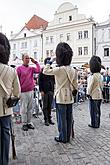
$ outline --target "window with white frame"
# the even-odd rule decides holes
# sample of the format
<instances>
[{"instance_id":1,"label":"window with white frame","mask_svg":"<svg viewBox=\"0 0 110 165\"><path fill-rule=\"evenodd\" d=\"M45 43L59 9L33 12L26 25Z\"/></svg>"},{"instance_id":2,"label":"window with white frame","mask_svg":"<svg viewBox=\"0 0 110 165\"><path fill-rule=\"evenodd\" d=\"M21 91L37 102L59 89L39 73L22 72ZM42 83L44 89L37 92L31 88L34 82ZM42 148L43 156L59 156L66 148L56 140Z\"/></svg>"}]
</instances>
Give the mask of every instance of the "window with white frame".
<instances>
[{"instance_id":1,"label":"window with white frame","mask_svg":"<svg viewBox=\"0 0 110 165\"><path fill-rule=\"evenodd\" d=\"M15 51L16 47L16 44L13 44L13 48Z\"/></svg>"},{"instance_id":2,"label":"window with white frame","mask_svg":"<svg viewBox=\"0 0 110 165\"><path fill-rule=\"evenodd\" d=\"M69 17L69 21L72 21L72 16L70 15Z\"/></svg>"},{"instance_id":3,"label":"window with white frame","mask_svg":"<svg viewBox=\"0 0 110 165\"><path fill-rule=\"evenodd\" d=\"M49 37L46 37L46 44L50 43L49 42Z\"/></svg>"},{"instance_id":4,"label":"window with white frame","mask_svg":"<svg viewBox=\"0 0 110 165\"><path fill-rule=\"evenodd\" d=\"M62 21L62 18L59 18L59 23L63 22Z\"/></svg>"},{"instance_id":5,"label":"window with white frame","mask_svg":"<svg viewBox=\"0 0 110 165\"><path fill-rule=\"evenodd\" d=\"M34 40L34 44L33 47L37 47L37 40Z\"/></svg>"},{"instance_id":6,"label":"window with white frame","mask_svg":"<svg viewBox=\"0 0 110 165\"><path fill-rule=\"evenodd\" d=\"M21 45L21 49L26 48L27 48L27 42L22 42Z\"/></svg>"},{"instance_id":7,"label":"window with white frame","mask_svg":"<svg viewBox=\"0 0 110 165\"><path fill-rule=\"evenodd\" d=\"M109 48L104 48L104 56L109 56Z\"/></svg>"},{"instance_id":8,"label":"window with white frame","mask_svg":"<svg viewBox=\"0 0 110 165\"><path fill-rule=\"evenodd\" d=\"M88 47L86 47L88 46L84 47L84 55L88 55Z\"/></svg>"},{"instance_id":9,"label":"window with white frame","mask_svg":"<svg viewBox=\"0 0 110 165\"><path fill-rule=\"evenodd\" d=\"M34 59L37 59L37 52L34 52Z\"/></svg>"},{"instance_id":10,"label":"window with white frame","mask_svg":"<svg viewBox=\"0 0 110 165\"><path fill-rule=\"evenodd\" d=\"M24 48L27 48L27 42L24 42Z\"/></svg>"},{"instance_id":11,"label":"window with white frame","mask_svg":"<svg viewBox=\"0 0 110 165\"><path fill-rule=\"evenodd\" d=\"M78 34L78 39L82 39L82 31L79 31Z\"/></svg>"},{"instance_id":12,"label":"window with white frame","mask_svg":"<svg viewBox=\"0 0 110 165\"><path fill-rule=\"evenodd\" d=\"M49 50L46 50L46 57L49 57Z\"/></svg>"},{"instance_id":13,"label":"window with white frame","mask_svg":"<svg viewBox=\"0 0 110 165\"><path fill-rule=\"evenodd\" d=\"M26 38L26 33L24 33L24 38Z\"/></svg>"},{"instance_id":14,"label":"window with white frame","mask_svg":"<svg viewBox=\"0 0 110 165\"><path fill-rule=\"evenodd\" d=\"M84 31L84 38L88 38L88 31L86 31L88 30Z\"/></svg>"},{"instance_id":15,"label":"window with white frame","mask_svg":"<svg viewBox=\"0 0 110 165\"><path fill-rule=\"evenodd\" d=\"M50 43L53 43L53 36L50 36Z\"/></svg>"},{"instance_id":16,"label":"window with white frame","mask_svg":"<svg viewBox=\"0 0 110 165\"><path fill-rule=\"evenodd\" d=\"M24 48L24 42L22 42L21 45L21 49Z\"/></svg>"},{"instance_id":17,"label":"window with white frame","mask_svg":"<svg viewBox=\"0 0 110 165\"><path fill-rule=\"evenodd\" d=\"M78 55L82 55L82 47L78 47Z\"/></svg>"},{"instance_id":18,"label":"window with white frame","mask_svg":"<svg viewBox=\"0 0 110 165\"><path fill-rule=\"evenodd\" d=\"M108 29L108 36L110 40L110 29Z\"/></svg>"},{"instance_id":19,"label":"window with white frame","mask_svg":"<svg viewBox=\"0 0 110 165\"><path fill-rule=\"evenodd\" d=\"M60 34L60 42L63 41L63 34Z\"/></svg>"},{"instance_id":20,"label":"window with white frame","mask_svg":"<svg viewBox=\"0 0 110 165\"><path fill-rule=\"evenodd\" d=\"M50 56L53 56L53 50L50 50Z\"/></svg>"},{"instance_id":21,"label":"window with white frame","mask_svg":"<svg viewBox=\"0 0 110 165\"><path fill-rule=\"evenodd\" d=\"M16 54L13 54L13 60L16 60Z\"/></svg>"},{"instance_id":22,"label":"window with white frame","mask_svg":"<svg viewBox=\"0 0 110 165\"><path fill-rule=\"evenodd\" d=\"M104 29L102 29L102 38L101 38L103 43L104 40L104 32L105 34Z\"/></svg>"},{"instance_id":23,"label":"window with white frame","mask_svg":"<svg viewBox=\"0 0 110 165\"><path fill-rule=\"evenodd\" d=\"M71 40L70 39L70 33L67 33L67 41Z\"/></svg>"}]
</instances>

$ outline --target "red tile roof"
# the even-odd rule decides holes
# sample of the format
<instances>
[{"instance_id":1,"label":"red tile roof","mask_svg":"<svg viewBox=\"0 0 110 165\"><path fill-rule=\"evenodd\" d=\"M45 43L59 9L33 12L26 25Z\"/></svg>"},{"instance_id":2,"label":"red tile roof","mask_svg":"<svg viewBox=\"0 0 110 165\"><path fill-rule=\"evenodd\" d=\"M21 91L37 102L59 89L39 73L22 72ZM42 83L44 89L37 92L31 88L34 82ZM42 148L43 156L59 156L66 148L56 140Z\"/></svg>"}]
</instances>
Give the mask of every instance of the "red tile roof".
<instances>
[{"instance_id":1,"label":"red tile roof","mask_svg":"<svg viewBox=\"0 0 110 165\"><path fill-rule=\"evenodd\" d=\"M48 26L48 22L45 20L41 18L36 15L34 15L28 22L27 24L26 22L24 29L25 27L29 29L29 30L32 29L38 29L42 27L44 27L44 28Z\"/></svg>"}]
</instances>

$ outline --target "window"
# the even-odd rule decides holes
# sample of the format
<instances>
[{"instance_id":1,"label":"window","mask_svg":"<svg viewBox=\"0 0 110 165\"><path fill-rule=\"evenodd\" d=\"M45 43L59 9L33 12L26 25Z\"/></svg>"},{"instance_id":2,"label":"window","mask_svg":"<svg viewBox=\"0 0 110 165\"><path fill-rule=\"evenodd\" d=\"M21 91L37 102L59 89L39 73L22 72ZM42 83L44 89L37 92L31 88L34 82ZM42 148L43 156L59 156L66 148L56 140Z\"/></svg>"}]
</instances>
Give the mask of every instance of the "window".
<instances>
[{"instance_id":1,"label":"window","mask_svg":"<svg viewBox=\"0 0 110 165\"><path fill-rule=\"evenodd\" d=\"M84 38L88 38L88 31L84 31Z\"/></svg>"},{"instance_id":2,"label":"window","mask_svg":"<svg viewBox=\"0 0 110 165\"><path fill-rule=\"evenodd\" d=\"M62 21L62 18L59 18L59 23L63 22Z\"/></svg>"},{"instance_id":3,"label":"window","mask_svg":"<svg viewBox=\"0 0 110 165\"><path fill-rule=\"evenodd\" d=\"M102 29L102 43L104 40L104 29Z\"/></svg>"},{"instance_id":4,"label":"window","mask_svg":"<svg viewBox=\"0 0 110 165\"><path fill-rule=\"evenodd\" d=\"M34 41L34 46L32 47L37 47L37 40Z\"/></svg>"},{"instance_id":5,"label":"window","mask_svg":"<svg viewBox=\"0 0 110 165\"><path fill-rule=\"evenodd\" d=\"M110 40L110 29L108 29L108 36Z\"/></svg>"},{"instance_id":6,"label":"window","mask_svg":"<svg viewBox=\"0 0 110 165\"><path fill-rule=\"evenodd\" d=\"M82 39L82 31L79 31L78 34L78 39Z\"/></svg>"},{"instance_id":7,"label":"window","mask_svg":"<svg viewBox=\"0 0 110 165\"><path fill-rule=\"evenodd\" d=\"M34 52L34 59L37 59L37 52Z\"/></svg>"},{"instance_id":8,"label":"window","mask_svg":"<svg viewBox=\"0 0 110 165\"><path fill-rule=\"evenodd\" d=\"M49 57L49 50L46 50L46 57Z\"/></svg>"},{"instance_id":9,"label":"window","mask_svg":"<svg viewBox=\"0 0 110 165\"><path fill-rule=\"evenodd\" d=\"M50 43L53 43L53 36L50 36Z\"/></svg>"},{"instance_id":10,"label":"window","mask_svg":"<svg viewBox=\"0 0 110 165\"><path fill-rule=\"evenodd\" d=\"M104 48L104 56L109 56L109 48Z\"/></svg>"},{"instance_id":11,"label":"window","mask_svg":"<svg viewBox=\"0 0 110 165\"><path fill-rule=\"evenodd\" d=\"M67 41L71 40L70 39L70 33L67 33Z\"/></svg>"},{"instance_id":12,"label":"window","mask_svg":"<svg viewBox=\"0 0 110 165\"><path fill-rule=\"evenodd\" d=\"M78 55L82 55L82 47L78 47Z\"/></svg>"},{"instance_id":13,"label":"window","mask_svg":"<svg viewBox=\"0 0 110 165\"><path fill-rule=\"evenodd\" d=\"M21 49L26 48L27 48L27 42L22 42L21 45Z\"/></svg>"},{"instance_id":14,"label":"window","mask_svg":"<svg viewBox=\"0 0 110 165\"><path fill-rule=\"evenodd\" d=\"M88 47L84 47L84 55L88 55Z\"/></svg>"},{"instance_id":15,"label":"window","mask_svg":"<svg viewBox=\"0 0 110 165\"><path fill-rule=\"evenodd\" d=\"M72 21L72 16L69 16L69 21Z\"/></svg>"},{"instance_id":16,"label":"window","mask_svg":"<svg viewBox=\"0 0 110 165\"><path fill-rule=\"evenodd\" d=\"M50 43L49 42L49 37L46 37L46 44Z\"/></svg>"},{"instance_id":17,"label":"window","mask_svg":"<svg viewBox=\"0 0 110 165\"><path fill-rule=\"evenodd\" d=\"M53 50L50 50L50 56L53 56Z\"/></svg>"},{"instance_id":18,"label":"window","mask_svg":"<svg viewBox=\"0 0 110 165\"><path fill-rule=\"evenodd\" d=\"M27 42L24 42L24 48L27 48Z\"/></svg>"},{"instance_id":19,"label":"window","mask_svg":"<svg viewBox=\"0 0 110 165\"><path fill-rule=\"evenodd\" d=\"M16 54L13 54L13 60L16 60Z\"/></svg>"},{"instance_id":20,"label":"window","mask_svg":"<svg viewBox=\"0 0 110 165\"><path fill-rule=\"evenodd\" d=\"M24 37L26 37L26 33L24 33Z\"/></svg>"},{"instance_id":21,"label":"window","mask_svg":"<svg viewBox=\"0 0 110 165\"><path fill-rule=\"evenodd\" d=\"M96 38L94 38L94 55L96 55Z\"/></svg>"},{"instance_id":22,"label":"window","mask_svg":"<svg viewBox=\"0 0 110 165\"><path fill-rule=\"evenodd\" d=\"M13 48L15 51L16 47L16 44L13 44Z\"/></svg>"},{"instance_id":23,"label":"window","mask_svg":"<svg viewBox=\"0 0 110 165\"><path fill-rule=\"evenodd\" d=\"M24 43L21 43L21 48L24 48Z\"/></svg>"},{"instance_id":24,"label":"window","mask_svg":"<svg viewBox=\"0 0 110 165\"><path fill-rule=\"evenodd\" d=\"M60 41L64 40L63 39L63 34L60 34Z\"/></svg>"}]
</instances>

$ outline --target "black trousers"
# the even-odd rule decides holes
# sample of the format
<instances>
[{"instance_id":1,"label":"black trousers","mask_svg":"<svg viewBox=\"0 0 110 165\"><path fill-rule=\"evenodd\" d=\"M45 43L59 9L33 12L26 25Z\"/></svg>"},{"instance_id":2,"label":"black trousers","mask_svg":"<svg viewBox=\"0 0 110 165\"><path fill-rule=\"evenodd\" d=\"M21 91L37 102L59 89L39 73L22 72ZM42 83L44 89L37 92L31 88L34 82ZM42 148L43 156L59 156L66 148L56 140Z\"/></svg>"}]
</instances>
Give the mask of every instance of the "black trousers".
<instances>
[{"instance_id":1,"label":"black trousers","mask_svg":"<svg viewBox=\"0 0 110 165\"><path fill-rule=\"evenodd\" d=\"M50 91L47 93L46 92L42 98L43 103L43 107L42 111L43 109L44 118L45 122L49 122L51 119L51 108L53 99L53 95L54 93Z\"/></svg>"},{"instance_id":2,"label":"black trousers","mask_svg":"<svg viewBox=\"0 0 110 165\"><path fill-rule=\"evenodd\" d=\"M108 86L104 86L103 91L104 102L108 103L109 101L109 87Z\"/></svg>"}]
</instances>

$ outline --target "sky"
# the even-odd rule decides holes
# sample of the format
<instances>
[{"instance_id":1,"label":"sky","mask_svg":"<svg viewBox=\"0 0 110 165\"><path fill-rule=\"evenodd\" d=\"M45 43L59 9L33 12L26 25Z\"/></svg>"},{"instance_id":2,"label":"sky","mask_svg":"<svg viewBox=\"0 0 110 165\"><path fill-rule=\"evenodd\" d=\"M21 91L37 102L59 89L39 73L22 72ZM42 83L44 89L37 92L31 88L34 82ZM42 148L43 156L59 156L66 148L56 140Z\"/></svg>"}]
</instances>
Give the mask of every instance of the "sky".
<instances>
[{"instance_id":1,"label":"sky","mask_svg":"<svg viewBox=\"0 0 110 165\"><path fill-rule=\"evenodd\" d=\"M81 14L85 14L87 18L91 16L93 17L96 22L102 22L107 20L110 13L110 0L0 0L0 27L2 24L2 32L6 34L9 37L12 30L15 33L19 32L34 14L35 14L48 21L49 22L53 20L55 11L56 11L61 4L65 2L70 2L75 6L76 4L78 8L78 12Z\"/></svg>"}]
</instances>

